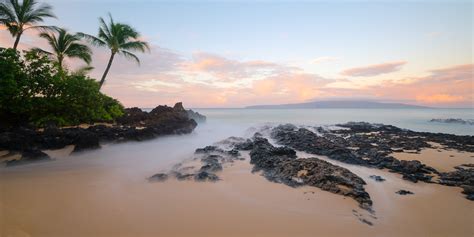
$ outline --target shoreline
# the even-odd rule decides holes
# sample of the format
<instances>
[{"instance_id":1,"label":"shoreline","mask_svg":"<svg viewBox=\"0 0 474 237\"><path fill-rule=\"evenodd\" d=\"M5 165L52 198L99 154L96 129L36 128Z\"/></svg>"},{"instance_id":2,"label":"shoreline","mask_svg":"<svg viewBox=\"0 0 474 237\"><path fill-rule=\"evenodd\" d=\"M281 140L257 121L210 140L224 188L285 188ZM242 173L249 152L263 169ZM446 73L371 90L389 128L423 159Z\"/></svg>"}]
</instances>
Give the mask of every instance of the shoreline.
<instances>
[{"instance_id":1,"label":"shoreline","mask_svg":"<svg viewBox=\"0 0 474 237\"><path fill-rule=\"evenodd\" d=\"M306 185L292 187L280 182L270 182L263 171L255 172L251 151L239 150L239 156L221 163L222 169L212 172L220 179L216 182L196 181L194 177L180 181L171 176L163 182L151 182L146 180L158 172L168 173L176 170L177 161L185 168L189 165L193 169L184 169L193 174L206 165L201 159L211 155L220 155L227 160L233 153L227 153L237 144L245 142L247 138L220 140L221 135L216 135L213 143L200 142L192 147L200 148L196 154L186 148L192 136L207 136L204 132L207 128L203 127L198 131L188 136L172 136L143 142L106 145L101 149L72 154L73 146L58 150L43 150L55 161L10 167L0 167L0 185L4 194L0 200L0 206L4 211L0 221L6 228L3 233L19 237L22 232L37 236L84 236L131 236L163 235L168 236L312 236L316 234L328 236L378 236L382 233L387 236L468 236L474 233L469 221L473 218L474 202L467 200L461 192L462 188L420 181L415 183L403 178L403 174L390 172L386 169L348 163L325 156L295 150L298 160L315 158L349 170L365 181L364 187L373 202L370 212L360 207L358 202L349 196L341 195ZM458 163L442 162L435 164L429 163L429 152L448 158L453 155L472 160L472 152L447 151L437 152L439 145L432 143L435 148L421 147L417 154L400 152L388 153L393 156L408 155L406 159L417 158L440 172L451 172ZM273 138L271 128L265 126L252 131L268 138L271 144L278 146L278 140ZM171 153L165 148L177 145L184 148ZM415 193L411 195L395 194L400 190L407 190ZM204 149L206 145L217 146L222 152L209 149ZM380 136L380 133L358 131L369 136ZM379 182L369 177L373 175L380 176L385 181ZM156 163L159 157L169 157L166 162ZM40 213L49 218L40 218L36 213ZM158 153L151 153L152 148ZM331 133L323 136L329 138Z\"/></svg>"}]
</instances>

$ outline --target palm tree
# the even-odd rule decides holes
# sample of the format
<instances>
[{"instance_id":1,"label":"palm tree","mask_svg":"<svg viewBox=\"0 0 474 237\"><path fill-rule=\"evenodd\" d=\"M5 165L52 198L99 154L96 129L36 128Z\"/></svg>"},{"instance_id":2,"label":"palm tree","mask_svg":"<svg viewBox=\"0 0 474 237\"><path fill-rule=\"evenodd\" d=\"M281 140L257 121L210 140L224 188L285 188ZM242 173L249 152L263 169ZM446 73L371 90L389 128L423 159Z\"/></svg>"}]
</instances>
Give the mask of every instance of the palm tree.
<instances>
[{"instance_id":1,"label":"palm tree","mask_svg":"<svg viewBox=\"0 0 474 237\"><path fill-rule=\"evenodd\" d=\"M36 23L43 22L44 18L51 17L56 18L52 11L52 7L47 4L40 4L39 6L37 0L25 0L21 3L17 0L1 0L0 5L0 24L5 25L9 31L12 37L16 38L13 47L16 50L21 37L24 32L29 29L38 28L49 28L46 26L36 26Z\"/></svg>"},{"instance_id":2,"label":"palm tree","mask_svg":"<svg viewBox=\"0 0 474 237\"><path fill-rule=\"evenodd\" d=\"M116 54L118 54L130 59L134 60L140 65L140 60L136 55L131 52L135 51L144 52L148 50L149 52L149 46L147 42L141 41L137 39L141 36L137 31L127 24L119 23L114 22L112 17L109 13L110 21L107 25L103 18L99 18L100 25L99 32L97 37L83 33L79 33L83 37L87 39L93 44L97 46L106 47L110 48L111 54L107 66L100 81L99 88L101 88L109 71L113 61Z\"/></svg>"},{"instance_id":3,"label":"palm tree","mask_svg":"<svg viewBox=\"0 0 474 237\"><path fill-rule=\"evenodd\" d=\"M77 58L82 60L88 64L90 64L91 60L92 50L86 45L80 43L81 36L77 34L71 34L66 30L61 28L57 28L56 31L57 35L54 33L50 33L44 32L40 34L40 37L46 39L51 47L53 52L42 51L50 55L53 55L58 64L60 71L63 67L63 61L66 57L73 58Z\"/></svg>"}]
</instances>

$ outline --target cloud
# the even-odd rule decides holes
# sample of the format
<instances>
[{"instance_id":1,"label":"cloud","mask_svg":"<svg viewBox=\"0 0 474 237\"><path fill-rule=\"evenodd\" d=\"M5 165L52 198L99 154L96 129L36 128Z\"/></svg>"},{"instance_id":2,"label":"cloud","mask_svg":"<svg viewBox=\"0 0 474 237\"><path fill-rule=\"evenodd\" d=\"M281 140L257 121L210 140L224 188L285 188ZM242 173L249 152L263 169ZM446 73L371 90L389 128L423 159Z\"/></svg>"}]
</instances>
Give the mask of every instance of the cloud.
<instances>
[{"instance_id":1,"label":"cloud","mask_svg":"<svg viewBox=\"0 0 474 237\"><path fill-rule=\"evenodd\" d=\"M201 52L188 56L152 44L150 54L137 54L142 62L141 66L122 57L116 57L103 90L107 94L120 100L127 106L153 107L159 104L173 104L178 101L183 101L188 107L238 107L255 104L268 104L295 103L313 100L368 98L373 100L398 102L447 107L474 107L473 82L474 64L466 64L428 70L423 77L417 74L401 78L380 80L375 76L399 70L406 62L391 62L346 70L342 73L343 77L333 78L325 78L297 67L265 60L238 60L215 54ZM90 75L95 78L100 78L110 56L108 50L94 48L93 65L95 69ZM34 45L45 49L49 48L45 41L37 37L36 32L31 31L22 38L19 49L26 49ZM0 31L0 45L10 47L14 39L5 31ZM326 57L314 59L314 63L321 63L331 61L336 58ZM82 62L71 60L67 62L72 68L80 66ZM367 76L371 83L366 83L363 78L355 80L352 76Z\"/></svg>"},{"instance_id":2,"label":"cloud","mask_svg":"<svg viewBox=\"0 0 474 237\"><path fill-rule=\"evenodd\" d=\"M404 61L399 61L395 62L390 62L379 64L353 68L347 69L341 72L341 74L345 76L360 77L370 77L393 72L399 71L406 62Z\"/></svg>"},{"instance_id":3,"label":"cloud","mask_svg":"<svg viewBox=\"0 0 474 237\"><path fill-rule=\"evenodd\" d=\"M474 101L473 81L474 75L474 64L466 64L464 65L458 65L450 67L432 70L428 76L416 77L412 77L400 80L387 81L375 86L371 86L358 91L363 93L374 95L380 98L388 98L409 101L412 103L428 105L455 107L474 107Z\"/></svg>"},{"instance_id":4,"label":"cloud","mask_svg":"<svg viewBox=\"0 0 474 237\"><path fill-rule=\"evenodd\" d=\"M464 100L464 97L462 96L453 95L445 94L435 94L433 95L420 95L416 96L416 100L420 102L422 102L430 104L438 104L442 103L443 104L456 102L460 102Z\"/></svg>"},{"instance_id":5,"label":"cloud","mask_svg":"<svg viewBox=\"0 0 474 237\"><path fill-rule=\"evenodd\" d=\"M184 62L182 65L182 70L195 75L202 74L206 74L213 77L213 79L225 82L229 82L243 79L244 78L254 78L275 75L284 71L294 70L295 68L285 66L274 63L261 60L245 61L240 61L226 58L218 55L199 52L201 53L195 53L190 61Z\"/></svg>"}]
</instances>

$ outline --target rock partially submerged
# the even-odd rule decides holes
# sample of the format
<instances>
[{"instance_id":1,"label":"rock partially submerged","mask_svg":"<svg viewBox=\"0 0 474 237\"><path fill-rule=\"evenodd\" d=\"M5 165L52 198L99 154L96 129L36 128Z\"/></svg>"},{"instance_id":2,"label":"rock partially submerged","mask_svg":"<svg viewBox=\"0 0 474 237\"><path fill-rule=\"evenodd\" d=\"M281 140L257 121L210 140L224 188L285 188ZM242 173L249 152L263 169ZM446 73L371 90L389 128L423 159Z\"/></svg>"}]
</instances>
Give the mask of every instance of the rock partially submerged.
<instances>
[{"instance_id":1,"label":"rock partially submerged","mask_svg":"<svg viewBox=\"0 0 474 237\"><path fill-rule=\"evenodd\" d=\"M290 124L277 126L271 130L271 136L279 144L312 154L323 155L341 162L374 168L387 169L392 172L402 174L403 179L413 182L423 181L428 182L437 182L432 180L434 176L440 176L439 184L466 187L464 192L470 200L474 199L472 192L473 184L471 180L473 169L460 168L454 172L440 173L435 169L416 160L399 160L390 155L394 152L418 152L425 148L432 148L431 143L440 143L444 149L452 149L469 152L474 152L474 136L459 136L450 134L419 132L401 129L391 125L371 124L362 122L352 123L338 124L344 129L329 130L319 127L313 131L307 128L296 127Z\"/></svg>"},{"instance_id":2,"label":"rock partially submerged","mask_svg":"<svg viewBox=\"0 0 474 237\"><path fill-rule=\"evenodd\" d=\"M474 201L474 168L471 163L466 165L457 166L455 171L449 172L445 172L440 174L440 179L439 183L444 185L451 186L455 186L463 188L462 194L465 194L467 199Z\"/></svg>"},{"instance_id":3,"label":"rock partially submerged","mask_svg":"<svg viewBox=\"0 0 474 237\"><path fill-rule=\"evenodd\" d=\"M378 182L383 182L386 180L382 177L377 175L371 175L368 177Z\"/></svg>"},{"instance_id":4,"label":"rock partially submerged","mask_svg":"<svg viewBox=\"0 0 474 237\"><path fill-rule=\"evenodd\" d=\"M107 142L140 141L152 139L164 135L191 133L197 125L195 121L189 118L187 113L180 102L173 107L163 106L158 106L149 113L137 108L125 109L125 115L117 120L117 124L105 125L97 125L86 128L75 127L71 128L57 128L53 126L49 126L42 131L31 128L20 127L0 132L0 150L6 150L16 152L20 152L32 150L55 149L61 149L68 145L75 145L74 152L100 148L100 142Z\"/></svg>"},{"instance_id":5,"label":"rock partially submerged","mask_svg":"<svg viewBox=\"0 0 474 237\"><path fill-rule=\"evenodd\" d=\"M417 161L400 161L389 155L391 151L390 145L386 144L387 140L381 139L374 139L355 133L350 133L342 129L344 137L327 131L324 135L319 135L312 131L306 128L298 128L292 125L281 125L272 129L271 136L280 144L288 146L311 154L322 155L341 162L358 165L377 168L385 168L403 175L403 178L415 182L420 180L429 182L436 172L436 170Z\"/></svg>"},{"instance_id":6,"label":"rock partially submerged","mask_svg":"<svg viewBox=\"0 0 474 237\"><path fill-rule=\"evenodd\" d=\"M206 122L206 116L203 115L190 109L185 111L187 112L187 114L189 118L194 120L198 123L202 123Z\"/></svg>"},{"instance_id":7,"label":"rock partially submerged","mask_svg":"<svg viewBox=\"0 0 474 237\"><path fill-rule=\"evenodd\" d=\"M474 125L474 120L472 119L468 119L452 118L448 118L446 119L431 119L430 122L444 123L453 124L471 125Z\"/></svg>"},{"instance_id":8,"label":"rock partially submerged","mask_svg":"<svg viewBox=\"0 0 474 237\"><path fill-rule=\"evenodd\" d=\"M169 175L164 173L159 173L154 175L147 179L150 181L154 181L161 182L166 181L169 177Z\"/></svg>"},{"instance_id":9,"label":"rock partially submerged","mask_svg":"<svg viewBox=\"0 0 474 237\"><path fill-rule=\"evenodd\" d=\"M396 194L403 195L410 195L415 194L413 192L406 190L402 190L404 189L397 191Z\"/></svg>"},{"instance_id":10,"label":"rock partially submerged","mask_svg":"<svg viewBox=\"0 0 474 237\"><path fill-rule=\"evenodd\" d=\"M228 150L215 146L207 146L205 147L196 149L194 159L191 161L199 161L200 165L195 166L195 164L191 166L184 162L176 164L173 168L173 170L168 173L158 173L147 179L150 181L154 181L158 178L166 176L167 177L174 177L180 181L193 179L194 181L203 182L215 182L221 180L217 174L217 173L223 170L223 164L231 163L237 160L243 160L240 153L234 149Z\"/></svg>"},{"instance_id":11,"label":"rock partially submerged","mask_svg":"<svg viewBox=\"0 0 474 237\"><path fill-rule=\"evenodd\" d=\"M39 150L35 149L31 149L29 150L25 150L21 152L21 158L19 159L12 160L6 161L6 166L13 166L31 163L33 162L48 161L52 159L45 153Z\"/></svg>"},{"instance_id":12,"label":"rock partially submerged","mask_svg":"<svg viewBox=\"0 0 474 237\"><path fill-rule=\"evenodd\" d=\"M358 202L362 208L370 210L372 203L369 194L364 190L365 181L347 169L346 169L316 158L297 159L295 151L288 147L275 147L269 143L267 139L260 137L254 137L252 148L250 154L251 160L251 164L254 164L254 171L262 171L264 177L271 181L285 184L294 187L306 185L317 187L323 190L353 198Z\"/></svg>"}]
</instances>

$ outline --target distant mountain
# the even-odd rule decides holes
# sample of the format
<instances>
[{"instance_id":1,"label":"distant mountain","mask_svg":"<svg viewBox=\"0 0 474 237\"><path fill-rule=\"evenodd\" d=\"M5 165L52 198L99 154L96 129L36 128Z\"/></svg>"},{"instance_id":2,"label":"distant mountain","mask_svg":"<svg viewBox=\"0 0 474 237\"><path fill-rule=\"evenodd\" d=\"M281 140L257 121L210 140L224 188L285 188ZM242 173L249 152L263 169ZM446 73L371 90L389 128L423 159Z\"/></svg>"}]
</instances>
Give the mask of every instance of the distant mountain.
<instances>
[{"instance_id":1,"label":"distant mountain","mask_svg":"<svg viewBox=\"0 0 474 237\"><path fill-rule=\"evenodd\" d=\"M300 103L291 104L269 105L262 105L248 106L244 108L251 109L305 109L328 108L347 108L370 109L383 109L381 108L390 109L415 108L431 108L429 107L413 105L398 103L387 103L367 101L318 101L314 102Z\"/></svg>"}]
</instances>

